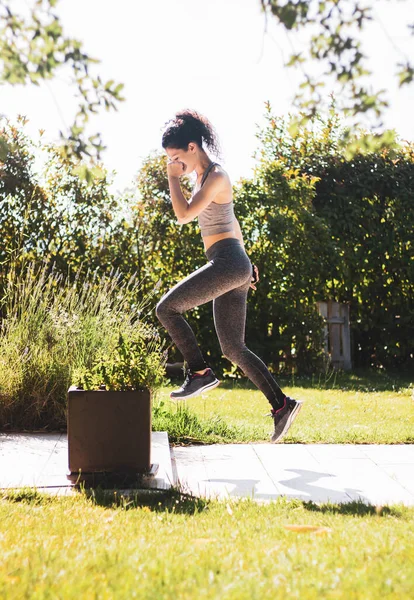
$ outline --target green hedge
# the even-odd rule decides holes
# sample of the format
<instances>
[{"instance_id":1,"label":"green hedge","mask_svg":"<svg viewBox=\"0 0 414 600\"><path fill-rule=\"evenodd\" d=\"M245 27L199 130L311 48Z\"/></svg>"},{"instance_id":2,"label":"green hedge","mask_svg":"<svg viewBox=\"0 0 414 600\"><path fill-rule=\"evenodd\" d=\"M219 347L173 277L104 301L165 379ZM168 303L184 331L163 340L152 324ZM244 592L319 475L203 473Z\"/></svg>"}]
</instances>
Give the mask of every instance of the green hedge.
<instances>
[{"instance_id":1,"label":"green hedge","mask_svg":"<svg viewBox=\"0 0 414 600\"><path fill-rule=\"evenodd\" d=\"M248 254L260 269L260 282L256 292L249 292L246 341L274 371L296 367L299 372L315 371L323 366L321 322L314 302L329 299L350 303L354 365L360 366L413 368L414 310L413 234L414 156L413 144L403 143L390 150L373 154L358 145L358 131L351 140L358 153L351 158L342 143L343 127L334 111L325 119L317 119L309 126L290 134L288 119L276 118L267 103L264 126L258 131L258 165L252 178L234 182L235 211L241 225ZM0 180L0 234L4 242L0 249L0 294L5 292L11 256L17 269L22 258L55 267L71 280L84 277L88 269L107 275L116 267L125 280L134 273L141 283L134 301L141 301L158 286L144 317L158 326L154 309L157 299L180 279L204 264L206 259L196 221L180 227L176 222L169 197L165 153L149 155L136 178L136 186L117 199L108 192L108 176L90 183L78 180L73 166L52 149L41 180L33 172L34 153L46 148L35 148L21 128L8 125L0 133L8 148ZM204 352L219 373L236 370L223 358L214 331L211 303L194 309L187 314ZM182 359L170 341L169 361ZM190 197L190 181L183 177L182 186L186 198Z\"/></svg>"}]
</instances>

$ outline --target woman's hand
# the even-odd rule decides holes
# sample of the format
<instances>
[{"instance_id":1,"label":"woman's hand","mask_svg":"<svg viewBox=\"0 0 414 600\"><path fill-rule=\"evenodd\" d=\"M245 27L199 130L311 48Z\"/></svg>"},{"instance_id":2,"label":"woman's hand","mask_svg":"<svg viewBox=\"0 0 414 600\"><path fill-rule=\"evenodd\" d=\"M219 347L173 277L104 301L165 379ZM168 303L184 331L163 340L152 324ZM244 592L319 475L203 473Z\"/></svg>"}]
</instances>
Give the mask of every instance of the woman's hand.
<instances>
[{"instance_id":1,"label":"woman's hand","mask_svg":"<svg viewBox=\"0 0 414 600\"><path fill-rule=\"evenodd\" d=\"M177 177L181 177L184 173L185 167L183 162L179 161L171 161L167 162L167 172L168 176Z\"/></svg>"},{"instance_id":2,"label":"woman's hand","mask_svg":"<svg viewBox=\"0 0 414 600\"><path fill-rule=\"evenodd\" d=\"M250 285L251 288L255 290L256 290L256 286L255 285L259 280L259 273L258 269L256 265L252 265L253 269L252 278L252 282Z\"/></svg>"}]
</instances>

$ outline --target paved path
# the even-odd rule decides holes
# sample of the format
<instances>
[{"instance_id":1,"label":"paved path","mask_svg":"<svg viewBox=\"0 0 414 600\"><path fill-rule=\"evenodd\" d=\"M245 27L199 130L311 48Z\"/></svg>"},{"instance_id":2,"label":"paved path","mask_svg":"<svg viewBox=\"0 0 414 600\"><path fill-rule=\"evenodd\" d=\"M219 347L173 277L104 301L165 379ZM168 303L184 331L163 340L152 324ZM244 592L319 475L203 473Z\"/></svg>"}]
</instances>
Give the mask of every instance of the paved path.
<instances>
[{"instance_id":1,"label":"paved path","mask_svg":"<svg viewBox=\"0 0 414 600\"><path fill-rule=\"evenodd\" d=\"M68 470L68 442L66 433L0 433L0 490L6 488L35 487L42 491L63 495L77 493L73 485L67 478ZM157 489L165 489L171 487L173 476L168 436L166 432L152 432L151 462L159 464L159 468L156 477L146 486Z\"/></svg>"},{"instance_id":2,"label":"paved path","mask_svg":"<svg viewBox=\"0 0 414 600\"><path fill-rule=\"evenodd\" d=\"M221 445L174 448L177 473L181 483L194 493L211 497L250 496L259 501L267 501L282 496L320 502L330 501L340 503L360 499L367 503L378 505L398 503L414 506L414 445L373 445L277 444L247 444L243 445Z\"/></svg>"},{"instance_id":3,"label":"paved path","mask_svg":"<svg viewBox=\"0 0 414 600\"><path fill-rule=\"evenodd\" d=\"M179 482L184 489L198 495L219 498L249 496L260 502L271 501L282 495L287 497L318 502L348 502L359 499L367 503L379 505L401 503L414 506L414 445L403 445L245 444L199 446L169 448L167 432L156 432L152 438L151 461L159 463L160 469L151 487L164 489ZM0 433L0 488L31 486L57 494L74 493L71 483L65 478L68 468L67 437L64 433L12 434Z\"/></svg>"}]
</instances>

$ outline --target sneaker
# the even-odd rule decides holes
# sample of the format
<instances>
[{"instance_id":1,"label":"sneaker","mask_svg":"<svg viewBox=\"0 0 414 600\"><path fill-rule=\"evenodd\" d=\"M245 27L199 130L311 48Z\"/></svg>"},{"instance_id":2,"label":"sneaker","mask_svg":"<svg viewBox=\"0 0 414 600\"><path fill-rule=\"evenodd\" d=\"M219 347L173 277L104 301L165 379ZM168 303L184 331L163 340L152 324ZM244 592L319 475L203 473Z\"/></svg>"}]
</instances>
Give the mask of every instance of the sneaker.
<instances>
[{"instance_id":1,"label":"sneaker","mask_svg":"<svg viewBox=\"0 0 414 600\"><path fill-rule=\"evenodd\" d=\"M175 399L187 399L198 395L205 391L213 389L219 385L220 381L215 376L211 368L208 368L205 374L193 373L188 369L185 380L180 389L172 392L171 391L170 398Z\"/></svg>"},{"instance_id":2,"label":"sneaker","mask_svg":"<svg viewBox=\"0 0 414 600\"><path fill-rule=\"evenodd\" d=\"M277 410L271 409L271 415L274 421L274 431L271 437L271 442L278 443L285 436L301 408L303 403L290 398L286 396L285 398L283 407Z\"/></svg>"}]
</instances>

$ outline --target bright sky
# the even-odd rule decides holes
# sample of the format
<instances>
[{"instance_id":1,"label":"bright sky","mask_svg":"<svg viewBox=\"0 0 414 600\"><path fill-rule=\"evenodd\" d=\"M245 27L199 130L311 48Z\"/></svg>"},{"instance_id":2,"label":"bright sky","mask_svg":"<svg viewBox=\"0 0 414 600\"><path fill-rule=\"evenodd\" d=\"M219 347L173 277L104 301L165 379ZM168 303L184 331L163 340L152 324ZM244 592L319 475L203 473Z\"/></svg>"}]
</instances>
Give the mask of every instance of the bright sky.
<instances>
[{"instance_id":1,"label":"bright sky","mask_svg":"<svg viewBox=\"0 0 414 600\"><path fill-rule=\"evenodd\" d=\"M192 108L208 116L219 134L224 156L221 162L234 183L241 177L250 177L255 163L252 155L257 147L256 124L263 124L264 102L269 100L275 114L284 115L291 110L295 89L301 78L296 71L284 67L292 49L301 50L300 42L294 33L289 36L272 18L268 18L268 33L264 35L265 20L258 0L116 0L60 0L56 10L67 34L83 41L85 51L102 62L93 70L105 81L111 79L126 85L122 93L127 100L119 104L119 111L103 112L92 119L90 133L101 132L107 149L102 158L109 171L116 171L111 189L114 193L131 186L143 160L150 152L161 151L161 137L165 122L179 109ZM364 50L370 58L374 88L387 88L390 105L384 120L387 127L396 129L403 139L414 140L414 120L411 115L414 104L414 85L399 90L394 74L396 63L414 55L414 37L410 37L406 26L414 13L414 0L375 0L375 14L380 21L370 25L364 36ZM30 118L26 130L36 141L38 129L46 129L45 140L57 140L58 133L72 123L76 106L73 88L69 87L70 73L60 72L57 78L38 87L0 86L0 112L14 120L19 113ZM13 0L13 6L27 5L34 0Z\"/></svg>"}]
</instances>

